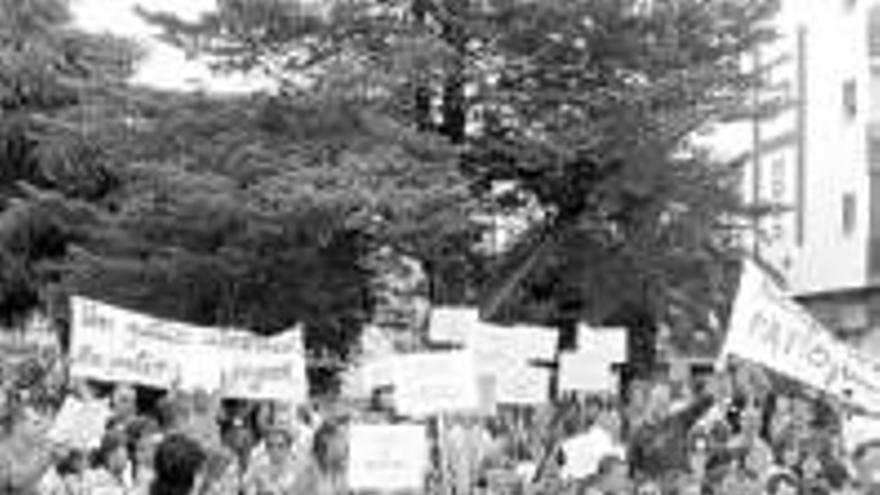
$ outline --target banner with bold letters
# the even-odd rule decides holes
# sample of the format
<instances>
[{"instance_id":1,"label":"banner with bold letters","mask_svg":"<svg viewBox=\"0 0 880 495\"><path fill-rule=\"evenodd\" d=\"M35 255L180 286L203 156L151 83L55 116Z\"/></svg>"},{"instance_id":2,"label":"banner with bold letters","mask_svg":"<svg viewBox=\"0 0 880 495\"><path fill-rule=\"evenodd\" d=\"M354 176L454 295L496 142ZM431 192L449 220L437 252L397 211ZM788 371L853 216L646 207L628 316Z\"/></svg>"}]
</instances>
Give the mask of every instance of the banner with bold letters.
<instances>
[{"instance_id":1,"label":"banner with bold letters","mask_svg":"<svg viewBox=\"0 0 880 495\"><path fill-rule=\"evenodd\" d=\"M880 411L880 364L857 349L838 340L803 308L790 298L756 266L750 263L745 265L721 358L733 355L761 365L824 391L856 406L875 412Z\"/></svg>"}]
</instances>

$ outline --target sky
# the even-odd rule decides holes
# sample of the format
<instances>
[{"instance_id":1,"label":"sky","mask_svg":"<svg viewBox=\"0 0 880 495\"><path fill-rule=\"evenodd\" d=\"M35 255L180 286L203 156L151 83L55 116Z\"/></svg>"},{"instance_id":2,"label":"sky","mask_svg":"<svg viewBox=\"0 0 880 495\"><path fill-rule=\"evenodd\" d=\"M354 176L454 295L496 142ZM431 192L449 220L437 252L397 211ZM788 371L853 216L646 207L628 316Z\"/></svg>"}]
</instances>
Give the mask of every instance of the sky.
<instances>
[{"instance_id":1,"label":"sky","mask_svg":"<svg viewBox=\"0 0 880 495\"><path fill-rule=\"evenodd\" d=\"M212 91L237 92L258 89L263 81L254 76L220 77L214 74L202 63L187 59L183 52L163 43L156 38L158 30L144 22L135 12L135 7L139 5L149 10L161 10L173 12L187 20L194 20L201 13L213 7L215 0L71 0L76 24L89 31L110 33L136 39L146 50L147 56L134 78L136 82L159 88L184 90L201 88Z\"/></svg>"}]
</instances>

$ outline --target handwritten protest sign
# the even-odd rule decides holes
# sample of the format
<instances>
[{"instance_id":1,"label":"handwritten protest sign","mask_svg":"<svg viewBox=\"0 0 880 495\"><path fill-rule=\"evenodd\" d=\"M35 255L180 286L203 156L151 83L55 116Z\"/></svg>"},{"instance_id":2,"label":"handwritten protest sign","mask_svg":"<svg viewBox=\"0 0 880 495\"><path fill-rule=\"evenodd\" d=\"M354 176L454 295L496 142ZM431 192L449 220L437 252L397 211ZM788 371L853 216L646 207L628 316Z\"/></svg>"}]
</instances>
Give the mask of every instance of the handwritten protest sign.
<instances>
[{"instance_id":1,"label":"handwritten protest sign","mask_svg":"<svg viewBox=\"0 0 880 495\"><path fill-rule=\"evenodd\" d=\"M556 352L558 335L555 330L539 327L503 327L486 325L469 334L466 347L473 352L476 365L476 371L479 376L491 376L495 378L496 389L494 393L495 399L499 404L532 404L544 402L549 398L549 374L545 371L530 365L531 360L552 360Z\"/></svg>"},{"instance_id":2,"label":"handwritten protest sign","mask_svg":"<svg viewBox=\"0 0 880 495\"><path fill-rule=\"evenodd\" d=\"M758 267L748 264L744 270L721 357L737 356L764 366L827 392L855 405L873 411L880 411L880 366L874 360L836 339L801 307L782 292Z\"/></svg>"},{"instance_id":3,"label":"handwritten protest sign","mask_svg":"<svg viewBox=\"0 0 880 495\"><path fill-rule=\"evenodd\" d=\"M468 335L487 325L480 321L478 308L462 307L438 307L431 310L429 324L429 337L431 341L440 343L463 344L467 342Z\"/></svg>"},{"instance_id":4,"label":"handwritten protest sign","mask_svg":"<svg viewBox=\"0 0 880 495\"><path fill-rule=\"evenodd\" d=\"M562 354L559 359L560 372L559 377L559 390L567 391L599 392L613 390L616 383L616 378L612 369L613 364L626 362L626 330L622 328L605 328L597 329L585 327L580 327L578 338L578 348L576 352Z\"/></svg>"},{"instance_id":5,"label":"handwritten protest sign","mask_svg":"<svg viewBox=\"0 0 880 495\"><path fill-rule=\"evenodd\" d=\"M71 302L73 314L73 327L70 356L72 376L119 382L127 382L163 388L177 382L184 389L220 390L225 397L257 399L303 400L307 392L301 332L290 331L274 337L263 337L240 331L201 327L156 318L75 296Z\"/></svg>"},{"instance_id":6,"label":"handwritten protest sign","mask_svg":"<svg viewBox=\"0 0 880 495\"><path fill-rule=\"evenodd\" d=\"M352 425L350 432L350 452L348 476L349 485L352 490L375 490L379 491L418 490L423 489L428 465L428 444L425 426L412 424L396 425Z\"/></svg>"},{"instance_id":7,"label":"handwritten protest sign","mask_svg":"<svg viewBox=\"0 0 880 495\"><path fill-rule=\"evenodd\" d=\"M60 409L48 434L50 440L71 448L87 451L98 448L104 434L106 423L113 413L106 402L97 400L83 401L73 397L68 397Z\"/></svg>"},{"instance_id":8,"label":"handwritten protest sign","mask_svg":"<svg viewBox=\"0 0 880 495\"><path fill-rule=\"evenodd\" d=\"M394 397L397 411L407 416L420 417L440 412L474 410L480 408L480 401L477 376L474 370L473 357L468 351L420 353L401 355L394 360Z\"/></svg>"},{"instance_id":9,"label":"handwritten protest sign","mask_svg":"<svg viewBox=\"0 0 880 495\"><path fill-rule=\"evenodd\" d=\"M511 405L531 405L549 402L550 371L545 368L541 368L526 364L520 364L495 373L495 382L494 398L497 403Z\"/></svg>"}]
</instances>

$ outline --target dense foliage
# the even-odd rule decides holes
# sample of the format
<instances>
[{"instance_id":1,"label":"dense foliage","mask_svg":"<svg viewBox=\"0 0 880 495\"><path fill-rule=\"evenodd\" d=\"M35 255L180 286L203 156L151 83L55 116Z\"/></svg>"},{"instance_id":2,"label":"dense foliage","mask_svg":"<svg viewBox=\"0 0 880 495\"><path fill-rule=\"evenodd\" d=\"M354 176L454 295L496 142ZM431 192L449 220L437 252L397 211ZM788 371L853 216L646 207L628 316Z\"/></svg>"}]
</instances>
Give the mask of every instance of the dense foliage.
<instances>
[{"instance_id":1,"label":"dense foliage","mask_svg":"<svg viewBox=\"0 0 880 495\"><path fill-rule=\"evenodd\" d=\"M484 314L495 319L567 322L582 318L594 322L622 321L647 328L665 320L681 331L680 341L690 340L691 331L709 328L710 314L724 314L739 253L735 240L743 215L753 214L739 202L737 164L716 162L689 137L709 124L772 110L778 102L750 109L747 98L759 75L744 69L743 56L773 35L764 23L778 2L761 0L680 0L661 2L634 0L492 1L456 0L341 0L316 4L286 0L227 0L192 24L162 13L144 14L164 28L168 40L203 56L219 70L264 71L275 78L281 95L330 94L380 113L421 135L438 136L458 147L458 165L470 181L474 193L497 210L522 208L522 199L537 202L541 211L514 248L492 261L492 280L481 289ZM498 180L515 186L502 198L487 195ZM442 279L449 274L435 269L432 276Z\"/></svg>"}]
</instances>

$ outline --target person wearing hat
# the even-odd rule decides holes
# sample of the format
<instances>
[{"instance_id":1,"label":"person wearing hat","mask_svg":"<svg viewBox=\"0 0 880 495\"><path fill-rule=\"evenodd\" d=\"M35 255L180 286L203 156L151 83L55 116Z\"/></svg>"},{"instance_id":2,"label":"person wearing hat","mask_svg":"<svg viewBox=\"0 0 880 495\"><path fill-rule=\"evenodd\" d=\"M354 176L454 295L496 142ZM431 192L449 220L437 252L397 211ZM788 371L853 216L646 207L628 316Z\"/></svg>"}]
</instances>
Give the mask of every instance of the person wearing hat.
<instances>
[{"instance_id":1,"label":"person wearing hat","mask_svg":"<svg viewBox=\"0 0 880 495\"><path fill-rule=\"evenodd\" d=\"M245 495L279 495L291 493L301 470L301 463L297 460L292 447L295 440L292 424L280 417L274 417L264 424L264 439L263 443L266 455L254 461L248 469L243 482Z\"/></svg>"}]
</instances>

